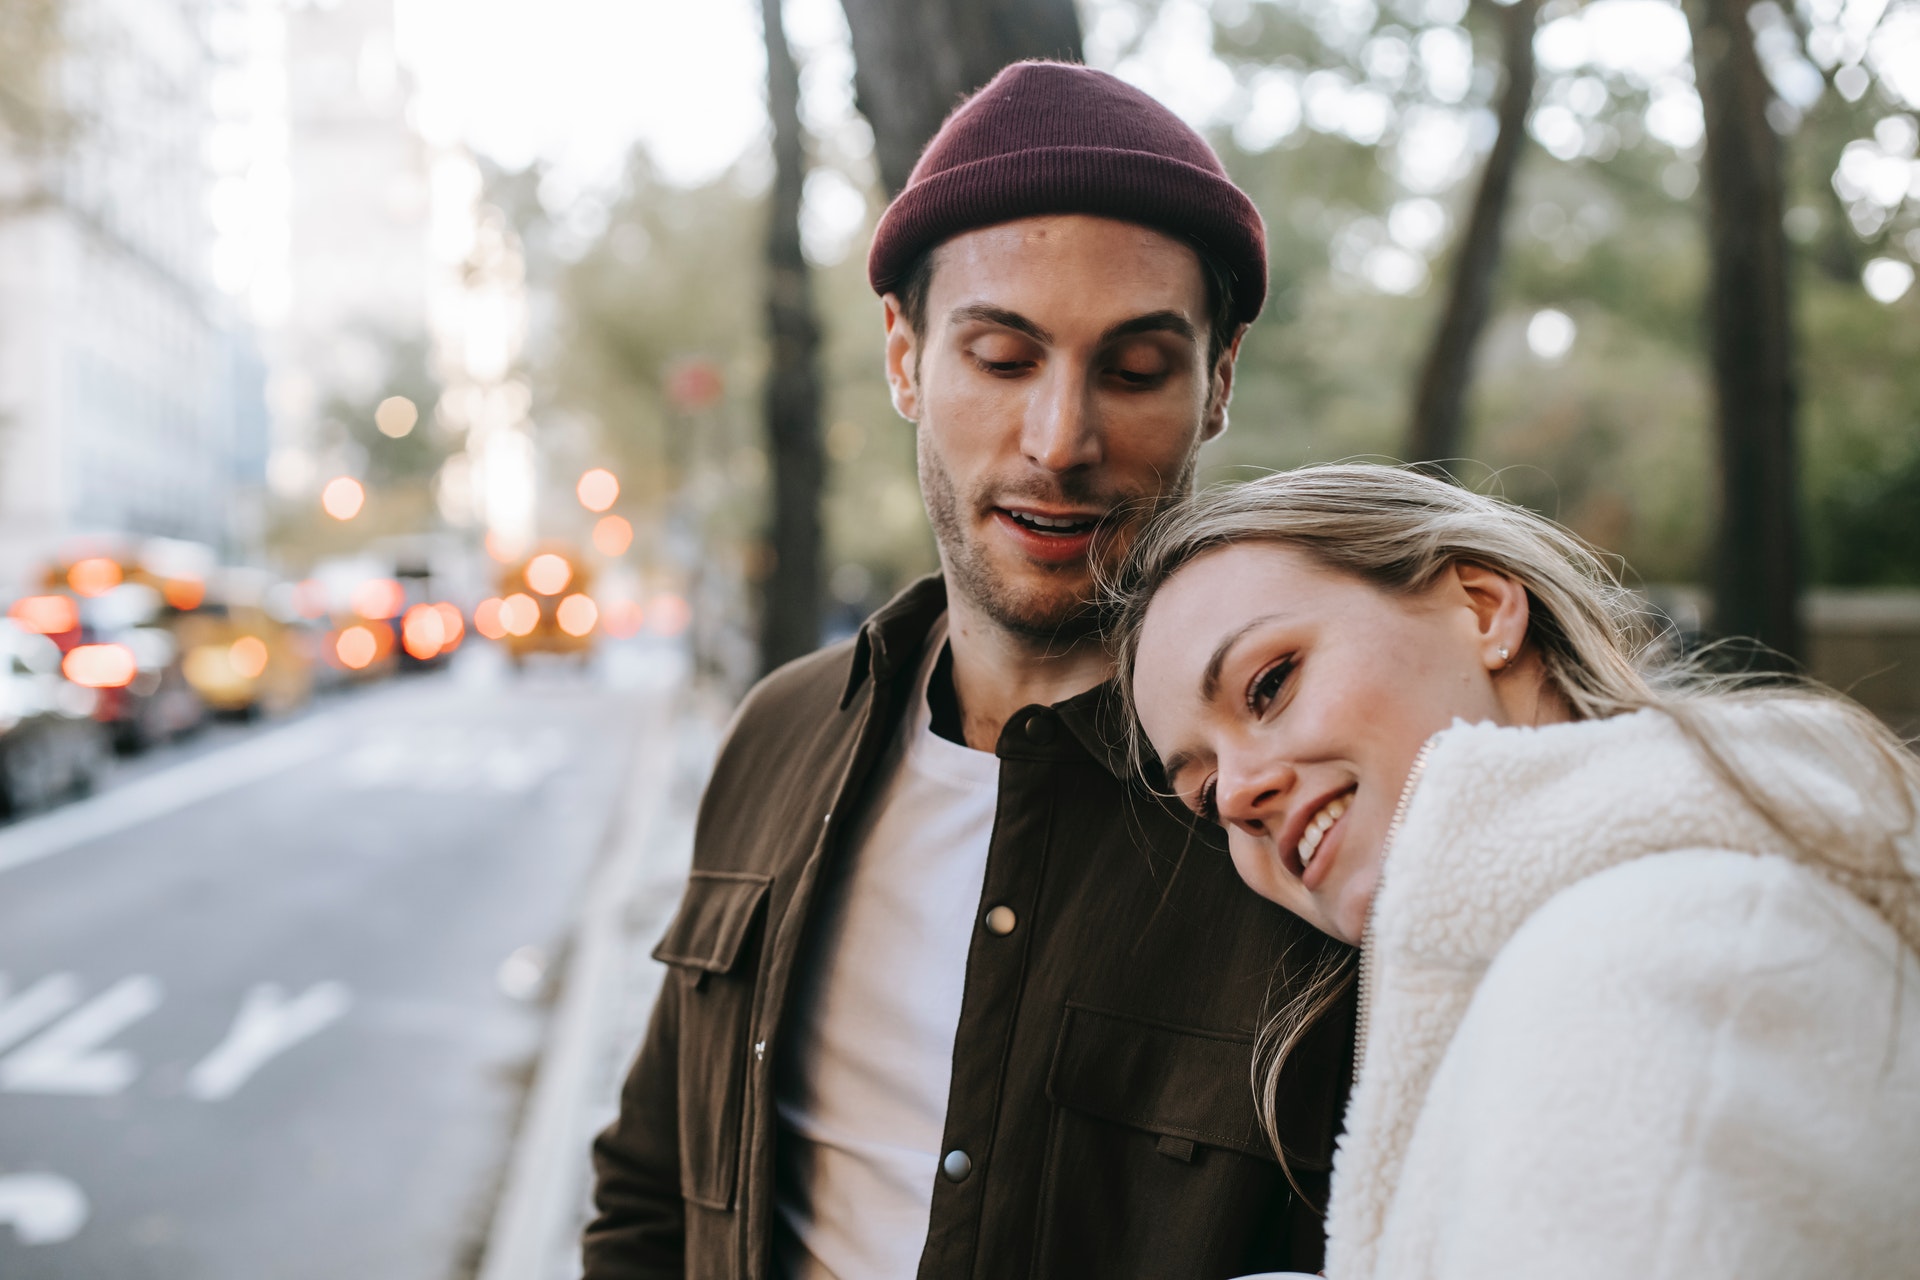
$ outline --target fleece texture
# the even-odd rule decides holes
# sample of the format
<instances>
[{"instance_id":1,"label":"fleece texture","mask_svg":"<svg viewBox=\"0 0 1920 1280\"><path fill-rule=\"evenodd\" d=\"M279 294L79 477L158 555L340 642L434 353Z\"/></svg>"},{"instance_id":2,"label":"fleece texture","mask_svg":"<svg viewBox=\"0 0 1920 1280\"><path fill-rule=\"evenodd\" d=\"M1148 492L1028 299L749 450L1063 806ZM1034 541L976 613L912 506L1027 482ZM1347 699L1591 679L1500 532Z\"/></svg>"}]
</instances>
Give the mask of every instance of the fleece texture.
<instances>
[{"instance_id":1,"label":"fleece texture","mask_svg":"<svg viewBox=\"0 0 1920 1280\"><path fill-rule=\"evenodd\" d=\"M1520 1277L1727 1280L1920 1276L1920 962L1876 909L1823 874L1722 780L1672 720L1646 712L1611 720L1534 729L1458 725L1437 737L1389 859L1374 911L1362 1061L1334 1166L1327 1275L1335 1280L1501 1280ZM1920 864L1903 797L1871 794L1868 758L1810 742L1845 738L1830 709L1776 702L1721 710L1737 759L1772 794L1818 809L1843 842L1891 841L1909 869Z\"/></svg>"}]
</instances>

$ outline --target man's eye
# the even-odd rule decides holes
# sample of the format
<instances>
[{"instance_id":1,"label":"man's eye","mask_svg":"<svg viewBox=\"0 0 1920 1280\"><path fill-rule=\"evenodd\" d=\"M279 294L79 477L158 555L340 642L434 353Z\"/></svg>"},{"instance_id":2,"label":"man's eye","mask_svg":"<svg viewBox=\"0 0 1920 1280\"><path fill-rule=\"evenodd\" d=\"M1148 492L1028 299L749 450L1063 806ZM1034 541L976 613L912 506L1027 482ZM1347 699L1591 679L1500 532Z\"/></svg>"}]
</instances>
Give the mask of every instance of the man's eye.
<instances>
[{"instance_id":1,"label":"man's eye","mask_svg":"<svg viewBox=\"0 0 1920 1280\"><path fill-rule=\"evenodd\" d=\"M1264 713L1281 691L1296 665L1291 657L1280 660L1265 670L1257 677L1249 689L1247 698L1248 706L1256 715Z\"/></svg>"},{"instance_id":2,"label":"man's eye","mask_svg":"<svg viewBox=\"0 0 1920 1280\"><path fill-rule=\"evenodd\" d=\"M976 353L974 359L982 370L992 375L1005 377L1017 375L1033 367L1033 361L1018 358L995 360Z\"/></svg>"},{"instance_id":3,"label":"man's eye","mask_svg":"<svg viewBox=\"0 0 1920 1280\"><path fill-rule=\"evenodd\" d=\"M1165 379L1165 370L1158 368L1147 369L1124 366L1115 366L1111 371L1113 378L1128 386L1145 388L1157 385Z\"/></svg>"}]
</instances>

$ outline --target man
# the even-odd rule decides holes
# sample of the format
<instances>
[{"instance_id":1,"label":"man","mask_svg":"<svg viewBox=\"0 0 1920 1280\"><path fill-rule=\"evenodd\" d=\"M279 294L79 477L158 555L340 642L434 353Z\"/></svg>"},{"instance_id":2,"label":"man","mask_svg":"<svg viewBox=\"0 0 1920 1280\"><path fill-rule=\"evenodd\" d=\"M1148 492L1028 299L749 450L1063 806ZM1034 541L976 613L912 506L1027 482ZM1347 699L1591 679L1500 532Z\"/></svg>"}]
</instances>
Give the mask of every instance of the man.
<instances>
[{"instance_id":1,"label":"man","mask_svg":"<svg viewBox=\"0 0 1920 1280\"><path fill-rule=\"evenodd\" d=\"M1320 1263L1321 1229L1256 1124L1248 1073L1262 1009L1293 994L1323 945L1311 929L1240 886L1218 839L1132 781L1092 600L1095 560L1114 556L1148 509L1188 490L1199 445L1224 429L1235 353L1265 294L1264 232L1257 213L1199 137L1152 99L1104 74L1056 63L1012 66L952 115L877 228L869 275L885 306L887 373L897 411L917 425L920 477L943 568L881 609L854 640L792 663L757 686L739 711L701 806L692 881L656 956L671 968L615 1121L596 1143L598 1217L585 1236L589 1278L1222 1277ZM1352 1015L1331 1019L1289 1067L1281 1125L1292 1177L1320 1203L1350 1060Z\"/></svg>"}]
</instances>

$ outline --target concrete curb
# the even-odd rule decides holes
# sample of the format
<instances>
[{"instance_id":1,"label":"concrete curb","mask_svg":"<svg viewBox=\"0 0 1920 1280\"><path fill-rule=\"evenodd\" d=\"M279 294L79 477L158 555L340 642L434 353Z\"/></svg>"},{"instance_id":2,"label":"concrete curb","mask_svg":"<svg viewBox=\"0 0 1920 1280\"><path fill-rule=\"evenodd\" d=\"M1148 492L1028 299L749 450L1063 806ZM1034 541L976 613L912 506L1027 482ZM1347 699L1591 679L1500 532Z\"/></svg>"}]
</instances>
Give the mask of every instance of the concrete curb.
<instances>
[{"instance_id":1,"label":"concrete curb","mask_svg":"<svg viewBox=\"0 0 1920 1280\"><path fill-rule=\"evenodd\" d=\"M481 1258L478 1280L559 1280L580 1275L578 1238L589 1193L588 1141L617 1103L619 1077L638 1040L632 1024L643 1026L659 981L636 964L636 947L652 942L678 898L690 849L692 807L704 782L717 726L712 713L691 697L670 697L657 729L642 731L634 751L627 796L609 833L606 852L588 883L547 1035Z\"/></svg>"}]
</instances>

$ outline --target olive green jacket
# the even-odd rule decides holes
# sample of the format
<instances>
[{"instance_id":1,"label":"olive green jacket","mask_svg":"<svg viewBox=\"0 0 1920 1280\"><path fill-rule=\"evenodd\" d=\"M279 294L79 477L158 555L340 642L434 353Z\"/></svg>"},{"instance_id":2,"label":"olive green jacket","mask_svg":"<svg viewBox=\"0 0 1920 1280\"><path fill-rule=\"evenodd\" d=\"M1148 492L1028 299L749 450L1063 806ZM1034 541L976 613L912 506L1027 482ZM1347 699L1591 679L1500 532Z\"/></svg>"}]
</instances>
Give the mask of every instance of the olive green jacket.
<instances>
[{"instance_id":1,"label":"olive green jacket","mask_svg":"<svg viewBox=\"0 0 1920 1280\"><path fill-rule=\"evenodd\" d=\"M1016 926L1004 934L980 926L968 957L943 1149L968 1153L966 1176L936 1178L921 1280L1080 1276L1221 1278L1268 1270L1318 1270L1324 1241L1317 1212L1294 1196L1256 1121L1250 1082L1251 1041L1263 1014L1331 943L1239 883L1218 836L1129 780L1112 689L1105 686L1052 707L1025 707L1001 733L999 796L979 912L1010 907ZM700 807L691 882L655 956L671 968L612 1125L595 1142L597 1216L584 1237L588 1280L688 1277L762 1280L772 1274L776 1051L824 864L842 855L874 770L902 719L927 632L946 606L942 582L919 581L872 618L856 638L797 661L761 681L739 709ZM1351 1006L1321 1024L1289 1068L1280 1119L1295 1175L1319 1207L1351 1066Z\"/></svg>"}]
</instances>

